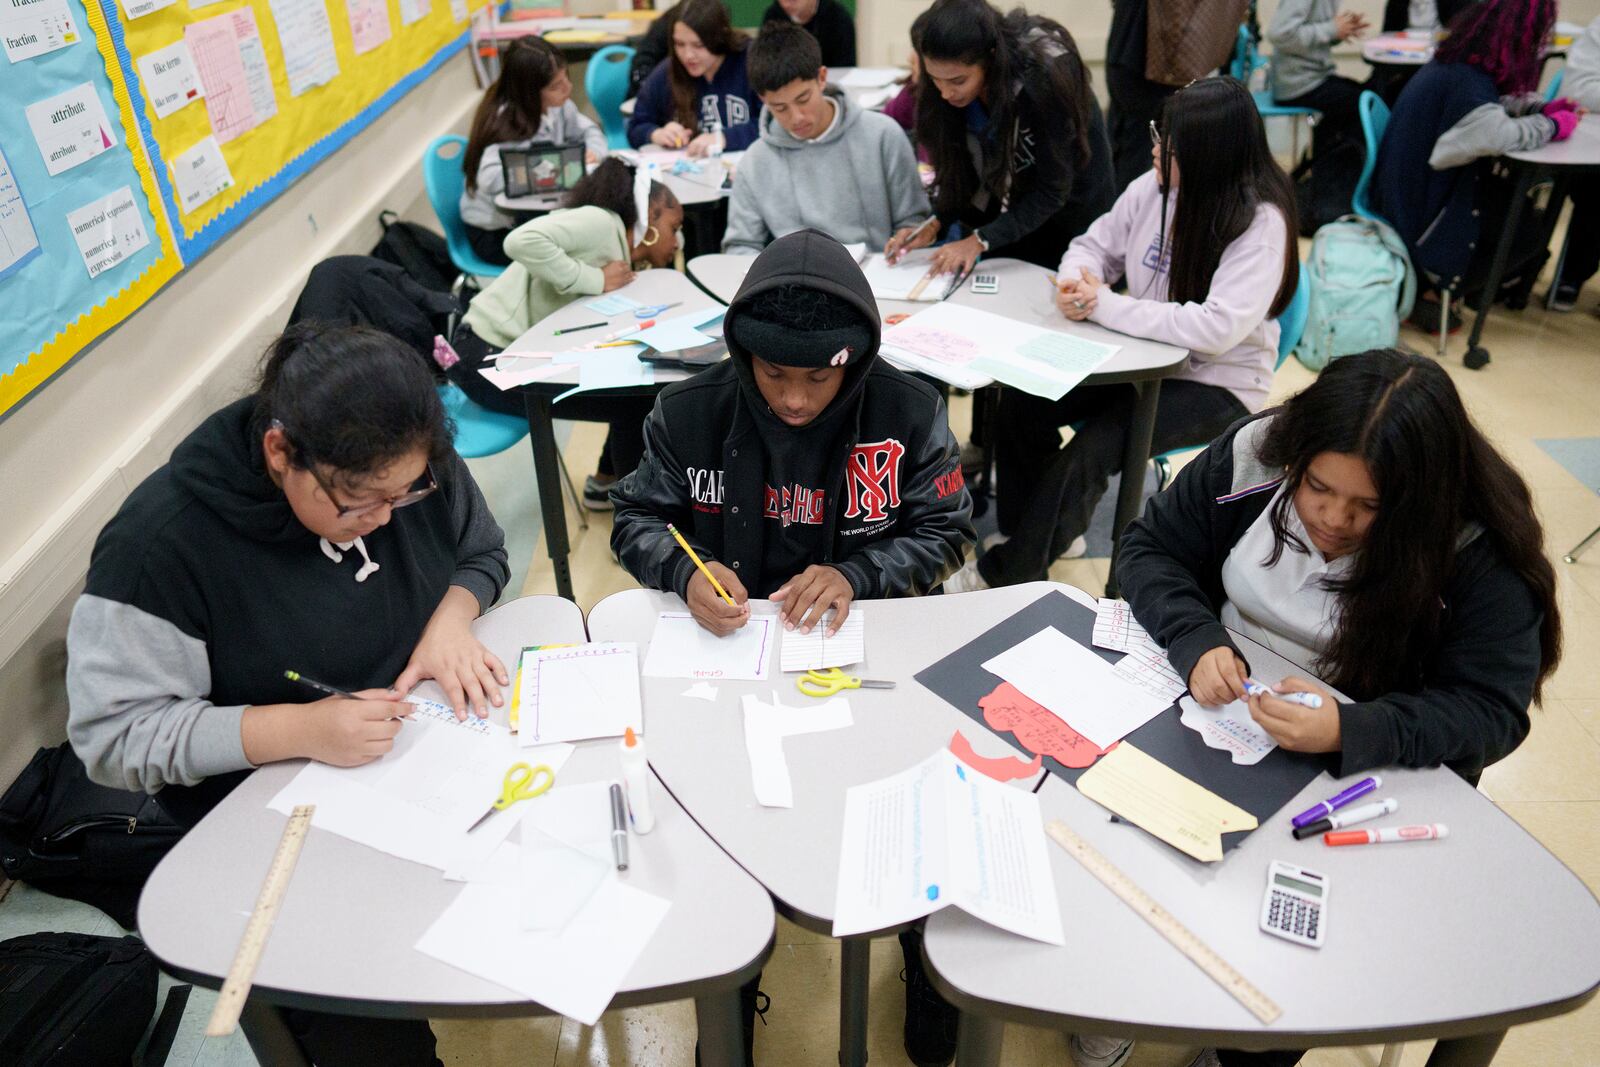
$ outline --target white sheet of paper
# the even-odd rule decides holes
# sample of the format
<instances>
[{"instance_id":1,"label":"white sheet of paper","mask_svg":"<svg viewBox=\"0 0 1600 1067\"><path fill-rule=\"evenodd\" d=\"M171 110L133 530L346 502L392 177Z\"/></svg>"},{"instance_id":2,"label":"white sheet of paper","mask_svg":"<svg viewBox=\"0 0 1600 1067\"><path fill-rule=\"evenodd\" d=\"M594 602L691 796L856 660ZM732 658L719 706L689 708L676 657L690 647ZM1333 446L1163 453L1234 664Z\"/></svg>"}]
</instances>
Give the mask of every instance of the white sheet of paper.
<instances>
[{"instance_id":1,"label":"white sheet of paper","mask_svg":"<svg viewBox=\"0 0 1600 1067\"><path fill-rule=\"evenodd\" d=\"M529 803L530 810L520 823L523 906L523 930L559 930L586 905L604 879L615 871L610 844L610 782L602 781L558 787Z\"/></svg>"},{"instance_id":2,"label":"white sheet of paper","mask_svg":"<svg viewBox=\"0 0 1600 1067\"><path fill-rule=\"evenodd\" d=\"M717 687L701 680L688 688L682 695L686 698L702 700L713 703L717 700L718 692Z\"/></svg>"},{"instance_id":3,"label":"white sheet of paper","mask_svg":"<svg viewBox=\"0 0 1600 1067\"><path fill-rule=\"evenodd\" d=\"M865 659L865 622L863 608L854 605L836 634L826 636L827 625L831 625L834 614L831 608L809 634L788 630L782 631L782 672L794 672L846 666L859 663Z\"/></svg>"},{"instance_id":4,"label":"white sheet of paper","mask_svg":"<svg viewBox=\"0 0 1600 1067\"><path fill-rule=\"evenodd\" d=\"M117 137L93 83L83 82L61 93L27 106L25 110L26 117L49 174L56 175L84 163L117 145Z\"/></svg>"},{"instance_id":5,"label":"white sheet of paper","mask_svg":"<svg viewBox=\"0 0 1600 1067\"><path fill-rule=\"evenodd\" d=\"M0 280L40 254L39 242L14 174L2 150L0 150Z\"/></svg>"},{"instance_id":6,"label":"white sheet of paper","mask_svg":"<svg viewBox=\"0 0 1600 1067\"><path fill-rule=\"evenodd\" d=\"M1187 690L1187 683L1177 675L1164 651L1156 647L1136 647L1131 649L1113 666L1113 673L1119 678L1170 704Z\"/></svg>"},{"instance_id":7,"label":"white sheet of paper","mask_svg":"<svg viewBox=\"0 0 1600 1067\"><path fill-rule=\"evenodd\" d=\"M403 25L410 25L420 20L428 15L431 9L431 0L400 0L401 21Z\"/></svg>"},{"instance_id":8,"label":"white sheet of paper","mask_svg":"<svg viewBox=\"0 0 1600 1067\"><path fill-rule=\"evenodd\" d=\"M444 703L418 696L413 693L403 699L413 706L406 714L415 721L425 720L440 723L454 728L488 736L493 735L493 725L490 720L469 712L464 719L457 719L453 709Z\"/></svg>"},{"instance_id":9,"label":"white sheet of paper","mask_svg":"<svg viewBox=\"0 0 1600 1067\"><path fill-rule=\"evenodd\" d=\"M202 98L203 89L195 63L186 41L180 38L169 45L138 58L136 62L145 94L157 116L163 118Z\"/></svg>"},{"instance_id":10,"label":"white sheet of paper","mask_svg":"<svg viewBox=\"0 0 1600 1067\"><path fill-rule=\"evenodd\" d=\"M171 5L177 0L122 0L122 6L128 20L133 20L147 15ZM201 6L190 1L191 8Z\"/></svg>"},{"instance_id":11,"label":"white sheet of paper","mask_svg":"<svg viewBox=\"0 0 1600 1067\"><path fill-rule=\"evenodd\" d=\"M872 253L860 262L862 270L876 299L911 300L910 294L927 276L934 252L929 247L908 252L892 266L881 253ZM939 300L953 275L928 279L917 299L931 302Z\"/></svg>"},{"instance_id":12,"label":"white sheet of paper","mask_svg":"<svg viewBox=\"0 0 1600 1067\"><path fill-rule=\"evenodd\" d=\"M945 748L901 774L847 789L841 840L841 856L833 932L836 937L868 932L920 918L951 903L1007 931L1056 945L1064 941L1037 797L969 770Z\"/></svg>"},{"instance_id":13,"label":"white sheet of paper","mask_svg":"<svg viewBox=\"0 0 1600 1067\"><path fill-rule=\"evenodd\" d=\"M90 277L94 278L124 262L127 258L149 245L149 238L131 188L126 185L67 214L66 218Z\"/></svg>"},{"instance_id":14,"label":"white sheet of paper","mask_svg":"<svg viewBox=\"0 0 1600 1067\"><path fill-rule=\"evenodd\" d=\"M270 809L287 814L299 803L317 804L313 825L384 852L450 873L473 868L489 856L526 814L532 802L518 803L469 834L466 829L498 799L506 770L517 761L549 765L557 774L574 749L569 745L551 745L532 753L517 748L505 728L492 726L489 736L426 721L411 721L401 729L392 752L378 761L355 768L337 768L310 762L267 804Z\"/></svg>"},{"instance_id":15,"label":"white sheet of paper","mask_svg":"<svg viewBox=\"0 0 1600 1067\"><path fill-rule=\"evenodd\" d=\"M271 0L271 8L284 58L285 70L291 94L297 97L312 88L329 82L340 73L327 7L324 0Z\"/></svg>"},{"instance_id":16,"label":"white sheet of paper","mask_svg":"<svg viewBox=\"0 0 1600 1067\"><path fill-rule=\"evenodd\" d=\"M169 162L169 167L182 211L186 214L193 212L206 202L233 186L234 180L216 137L207 136Z\"/></svg>"},{"instance_id":17,"label":"white sheet of paper","mask_svg":"<svg viewBox=\"0 0 1600 1067\"><path fill-rule=\"evenodd\" d=\"M14 63L64 48L77 42L80 34L65 0L7 0L0 8L0 35L10 62Z\"/></svg>"},{"instance_id":18,"label":"white sheet of paper","mask_svg":"<svg viewBox=\"0 0 1600 1067\"><path fill-rule=\"evenodd\" d=\"M783 748L784 739L795 735L840 729L853 725L853 720L848 701L841 697L831 698L822 703L795 707L764 703L758 697L746 694L742 699L742 705L747 754L751 765L752 783L758 802L767 807L793 807L793 789Z\"/></svg>"},{"instance_id":19,"label":"white sheet of paper","mask_svg":"<svg viewBox=\"0 0 1600 1067\"><path fill-rule=\"evenodd\" d=\"M1179 701L1181 723L1197 733L1208 747L1230 753L1233 764L1255 765L1277 746L1276 741L1254 721L1246 704L1236 700L1217 708L1205 707L1186 694Z\"/></svg>"},{"instance_id":20,"label":"white sheet of paper","mask_svg":"<svg viewBox=\"0 0 1600 1067\"><path fill-rule=\"evenodd\" d=\"M778 627L775 615L753 614L742 628L721 638L702 628L688 612L663 612L658 617L644 661L643 674L650 677L685 678L708 680L764 680L768 677L772 648L777 639Z\"/></svg>"},{"instance_id":21,"label":"white sheet of paper","mask_svg":"<svg viewBox=\"0 0 1600 1067\"><path fill-rule=\"evenodd\" d=\"M526 360L516 360L508 365L484 366L479 368L479 373L499 389L506 390L536 381L544 380L566 372L567 367L558 364L542 363Z\"/></svg>"},{"instance_id":22,"label":"white sheet of paper","mask_svg":"<svg viewBox=\"0 0 1600 1067\"><path fill-rule=\"evenodd\" d=\"M623 735L627 727L642 735L643 731L637 646L626 641L525 650L521 659L518 701L518 744L535 745Z\"/></svg>"},{"instance_id":23,"label":"white sheet of paper","mask_svg":"<svg viewBox=\"0 0 1600 1067\"><path fill-rule=\"evenodd\" d=\"M520 928L523 905L519 889L493 884L467 884L416 944L417 951L506 988L585 1025L594 1025L619 989L670 908L670 901L606 877L582 909L558 931L529 931Z\"/></svg>"},{"instance_id":24,"label":"white sheet of paper","mask_svg":"<svg viewBox=\"0 0 1600 1067\"><path fill-rule=\"evenodd\" d=\"M1128 652L1138 648L1156 649L1160 647L1136 619L1126 601L1115 599L1100 598L1091 641L1094 646L1120 652Z\"/></svg>"},{"instance_id":25,"label":"white sheet of paper","mask_svg":"<svg viewBox=\"0 0 1600 1067\"><path fill-rule=\"evenodd\" d=\"M888 85L907 75L906 69L890 67L855 67L834 82L841 87L866 88L876 88Z\"/></svg>"},{"instance_id":26,"label":"white sheet of paper","mask_svg":"<svg viewBox=\"0 0 1600 1067\"><path fill-rule=\"evenodd\" d=\"M1115 674L1110 664L1051 626L984 663L984 669L1010 683L1023 693L1064 720L1102 750L1148 721L1171 704L1170 698L1164 701Z\"/></svg>"}]
</instances>

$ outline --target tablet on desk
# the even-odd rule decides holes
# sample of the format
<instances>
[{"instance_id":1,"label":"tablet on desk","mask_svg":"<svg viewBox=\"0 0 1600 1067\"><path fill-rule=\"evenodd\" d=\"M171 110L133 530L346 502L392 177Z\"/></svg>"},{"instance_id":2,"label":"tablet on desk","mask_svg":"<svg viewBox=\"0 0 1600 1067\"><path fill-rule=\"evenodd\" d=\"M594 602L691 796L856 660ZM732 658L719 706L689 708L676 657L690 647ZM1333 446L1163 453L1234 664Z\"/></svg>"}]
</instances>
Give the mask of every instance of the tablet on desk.
<instances>
[{"instance_id":1,"label":"tablet on desk","mask_svg":"<svg viewBox=\"0 0 1600 1067\"><path fill-rule=\"evenodd\" d=\"M585 174L585 145L581 141L564 144L536 142L523 149L502 148L501 158L504 171L506 195L511 198L562 193L570 190Z\"/></svg>"},{"instance_id":2,"label":"tablet on desk","mask_svg":"<svg viewBox=\"0 0 1600 1067\"><path fill-rule=\"evenodd\" d=\"M727 342L720 338L712 343L663 353L650 348L640 352L638 357L641 361L660 367L696 371L720 362L728 356Z\"/></svg>"}]
</instances>

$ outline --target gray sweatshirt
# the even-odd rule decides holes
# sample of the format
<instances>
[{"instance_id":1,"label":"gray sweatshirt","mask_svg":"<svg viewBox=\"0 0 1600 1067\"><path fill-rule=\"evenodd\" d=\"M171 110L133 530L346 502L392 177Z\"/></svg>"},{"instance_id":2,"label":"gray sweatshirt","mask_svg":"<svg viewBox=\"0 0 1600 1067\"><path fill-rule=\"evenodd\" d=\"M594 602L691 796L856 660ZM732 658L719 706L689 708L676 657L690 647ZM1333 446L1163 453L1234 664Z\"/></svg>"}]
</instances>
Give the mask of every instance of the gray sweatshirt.
<instances>
[{"instance_id":1,"label":"gray sweatshirt","mask_svg":"<svg viewBox=\"0 0 1600 1067\"><path fill-rule=\"evenodd\" d=\"M1278 101L1291 100L1315 89L1336 72L1330 49L1338 39L1334 17L1339 13L1339 0L1282 0L1265 32L1274 49L1272 57L1272 85L1274 96Z\"/></svg>"},{"instance_id":2,"label":"gray sweatshirt","mask_svg":"<svg viewBox=\"0 0 1600 1067\"><path fill-rule=\"evenodd\" d=\"M1600 112L1600 18L1596 18L1574 42L1567 57L1561 95L1569 97L1593 112Z\"/></svg>"},{"instance_id":3,"label":"gray sweatshirt","mask_svg":"<svg viewBox=\"0 0 1600 1067\"><path fill-rule=\"evenodd\" d=\"M862 110L842 95L830 91L829 98L837 109L833 123L817 137L807 141L794 138L764 109L760 118L760 138L741 159L732 195L722 251L755 255L776 238L804 228L815 228L846 244L865 242L870 249L881 248L898 228L918 225L930 215L929 201L918 174L916 160L907 137L899 125L881 113Z\"/></svg>"},{"instance_id":4,"label":"gray sweatshirt","mask_svg":"<svg viewBox=\"0 0 1600 1067\"><path fill-rule=\"evenodd\" d=\"M463 222L485 230L512 229L517 221L494 205L494 198L506 188L500 153L503 148L523 149L535 142L562 144L583 140L587 151L602 159L608 151L605 133L594 121L581 113L570 99L559 108L544 111L538 131L530 139L491 145L486 148L480 160L474 190L464 189L460 201L460 212Z\"/></svg>"}]
</instances>

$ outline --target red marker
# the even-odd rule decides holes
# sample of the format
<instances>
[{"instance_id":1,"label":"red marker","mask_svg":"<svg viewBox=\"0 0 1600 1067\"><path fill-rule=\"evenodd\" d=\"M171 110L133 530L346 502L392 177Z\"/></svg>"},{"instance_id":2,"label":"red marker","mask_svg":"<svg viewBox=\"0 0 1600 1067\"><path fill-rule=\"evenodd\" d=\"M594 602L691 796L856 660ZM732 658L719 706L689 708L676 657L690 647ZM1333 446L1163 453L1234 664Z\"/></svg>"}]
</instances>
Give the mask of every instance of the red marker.
<instances>
[{"instance_id":1,"label":"red marker","mask_svg":"<svg viewBox=\"0 0 1600 1067\"><path fill-rule=\"evenodd\" d=\"M1324 843L1330 846L1358 845L1443 839L1448 836L1448 828L1443 824L1423 824L1393 828L1333 831L1324 834Z\"/></svg>"}]
</instances>

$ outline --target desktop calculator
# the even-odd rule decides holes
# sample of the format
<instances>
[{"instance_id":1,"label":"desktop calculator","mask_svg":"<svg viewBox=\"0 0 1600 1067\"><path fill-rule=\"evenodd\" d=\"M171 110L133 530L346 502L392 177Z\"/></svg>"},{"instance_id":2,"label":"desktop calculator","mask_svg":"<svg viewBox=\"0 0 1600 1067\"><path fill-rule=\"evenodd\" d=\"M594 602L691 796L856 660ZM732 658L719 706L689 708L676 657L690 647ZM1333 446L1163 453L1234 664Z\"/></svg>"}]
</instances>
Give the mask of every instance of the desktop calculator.
<instances>
[{"instance_id":1,"label":"desktop calculator","mask_svg":"<svg viewBox=\"0 0 1600 1067\"><path fill-rule=\"evenodd\" d=\"M987 273L974 274L971 290L974 294L989 295L998 293L999 281L997 274Z\"/></svg>"},{"instance_id":2,"label":"desktop calculator","mask_svg":"<svg viewBox=\"0 0 1600 1067\"><path fill-rule=\"evenodd\" d=\"M1276 859L1270 864L1260 918L1260 928L1267 933L1310 947L1321 947L1325 937L1324 909L1327 892L1327 881L1324 875Z\"/></svg>"}]
</instances>

